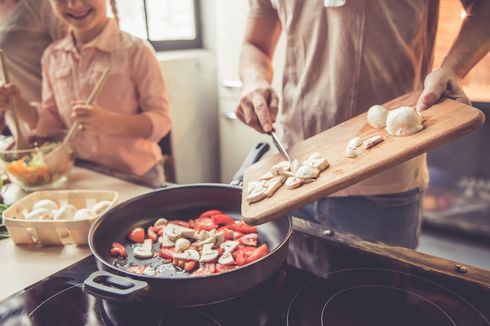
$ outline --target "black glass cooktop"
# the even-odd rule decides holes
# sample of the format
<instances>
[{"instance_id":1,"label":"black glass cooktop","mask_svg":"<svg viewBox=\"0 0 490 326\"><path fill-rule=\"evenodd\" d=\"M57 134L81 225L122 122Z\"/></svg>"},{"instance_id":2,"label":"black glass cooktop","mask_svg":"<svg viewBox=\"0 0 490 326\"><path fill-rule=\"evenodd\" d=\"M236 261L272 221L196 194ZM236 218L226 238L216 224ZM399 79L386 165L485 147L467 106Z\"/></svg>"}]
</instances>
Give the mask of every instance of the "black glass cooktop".
<instances>
[{"instance_id":1,"label":"black glass cooktop","mask_svg":"<svg viewBox=\"0 0 490 326\"><path fill-rule=\"evenodd\" d=\"M238 298L214 305L195 308L168 308L145 305L140 303L115 304L101 300L83 292L81 287L85 278L96 269L95 258L91 256L68 268L55 274L0 302L0 324L5 326L16 325L164 325L181 326L231 325L235 326L284 325L300 326L321 325L363 326L406 325L469 325L473 326L490 325L490 279L487 285L419 268L413 265L339 244L329 232L319 232L319 226L295 222L295 229L290 242L290 252L287 260L276 274L267 281ZM306 227L313 228L314 232L304 232Z\"/></svg>"}]
</instances>

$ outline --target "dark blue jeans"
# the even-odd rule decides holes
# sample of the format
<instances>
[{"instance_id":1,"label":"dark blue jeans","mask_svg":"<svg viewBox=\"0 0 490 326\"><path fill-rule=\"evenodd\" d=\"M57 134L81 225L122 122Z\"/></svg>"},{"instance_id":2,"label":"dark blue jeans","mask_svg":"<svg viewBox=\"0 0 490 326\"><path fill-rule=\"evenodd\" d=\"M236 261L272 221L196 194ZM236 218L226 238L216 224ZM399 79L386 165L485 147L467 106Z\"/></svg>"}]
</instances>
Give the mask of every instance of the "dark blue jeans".
<instances>
[{"instance_id":1,"label":"dark blue jeans","mask_svg":"<svg viewBox=\"0 0 490 326\"><path fill-rule=\"evenodd\" d=\"M322 199L293 212L292 216L303 218L320 224L327 225L340 232L349 233L356 235L366 240L380 241L392 245L413 248L417 247L422 215L422 190L417 188L406 192L390 194L367 196L329 197Z\"/></svg>"}]
</instances>

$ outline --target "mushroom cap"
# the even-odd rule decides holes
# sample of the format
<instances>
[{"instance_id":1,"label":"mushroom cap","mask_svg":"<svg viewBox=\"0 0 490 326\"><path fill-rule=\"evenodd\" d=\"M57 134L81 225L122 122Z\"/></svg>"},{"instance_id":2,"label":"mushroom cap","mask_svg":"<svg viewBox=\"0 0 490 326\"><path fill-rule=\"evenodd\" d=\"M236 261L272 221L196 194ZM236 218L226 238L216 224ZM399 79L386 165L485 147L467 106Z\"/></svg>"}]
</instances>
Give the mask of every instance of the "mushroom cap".
<instances>
[{"instance_id":1,"label":"mushroom cap","mask_svg":"<svg viewBox=\"0 0 490 326\"><path fill-rule=\"evenodd\" d=\"M182 252L189 248L191 244L190 240L189 240L185 238L179 238L175 243L175 251L178 252Z\"/></svg>"},{"instance_id":2,"label":"mushroom cap","mask_svg":"<svg viewBox=\"0 0 490 326\"><path fill-rule=\"evenodd\" d=\"M302 184L302 179L297 177L288 177L285 183L286 188L289 189L294 189L300 187Z\"/></svg>"},{"instance_id":3,"label":"mushroom cap","mask_svg":"<svg viewBox=\"0 0 490 326\"><path fill-rule=\"evenodd\" d=\"M63 206L54 212L53 217L54 220L69 220L74 219L74 217L77 211L77 209L74 205L68 204L70 205Z\"/></svg>"},{"instance_id":4,"label":"mushroom cap","mask_svg":"<svg viewBox=\"0 0 490 326\"><path fill-rule=\"evenodd\" d=\"M368 110L367 119L369 125L375 128L380 129L384 128L386 125L386 123L388 112L382 105L374 105Z\"/></svg>"},{"instance_id":5,"label":"mushroom cap","mask_svg":"<svg viewBox=\"0 0 490 326\"><path fill-rule=\"evenodd\" d=\"M317 178L320 173L320 171L319 169L307 164L302 164L304 165L300 166L296 172L295 176L302 179Z\"/></svg>"},{"instance_id":6,"label":"mushroom cap","mask_svg":"<svg viewBox=\"0 0 490 326\"><path fill-rule=\"evenodd\" d=\"M59 208L59 206L55 201L48 199L40 199L42 200L38 200L34 205L33 204L32 211L36 210L40 208L44 208L50 211L53 211Z\"/></svg>"},{"instance_id":7,"label":"mushroom cap","mask_svg":"<svg viewBox=\"0 0 490 326\"><path fill-rule=\"evenodd\" d=\"M423 116L412 107L403 106L397 109L389 111L386 122L386 129L390 135L397 136L406 136L414 134L423 129Z\"/></svg>"},{"instance_id":8,"label":"mushroom cap","mask_svg":"<svg viewBox=\"0 0 490 326\"><path fill-rule=\"evenodd\" d=\"M99 202L98 202L92 207L92 211L97 215L99 215L103 213L109 209L111 207L112 203L111 201L104 200Z\"/></svg>"},{"instance_id":9,"label":"mushroom cap","mask_svg":"<svg viewBox=\"0 0 490 326\"><path fill-rule=\"evenodd\" d=\"M92 218L96 216L92 210L87 208L84 208L77 210L74 216L74 219L77 220L88 219Z\"/></svg>"},{"instance_id":10,"label":"mushroom cap","mask_svg":"<svg viewBox=\"0 0 490 326\"><path fill-rule=\"evenodd\" d=\"M33 210L26 215L25 218L27 220L47 220L52 219L53 215L51 211L45 208L39 208L35 210Z\"/></svg>"}]
</instances>

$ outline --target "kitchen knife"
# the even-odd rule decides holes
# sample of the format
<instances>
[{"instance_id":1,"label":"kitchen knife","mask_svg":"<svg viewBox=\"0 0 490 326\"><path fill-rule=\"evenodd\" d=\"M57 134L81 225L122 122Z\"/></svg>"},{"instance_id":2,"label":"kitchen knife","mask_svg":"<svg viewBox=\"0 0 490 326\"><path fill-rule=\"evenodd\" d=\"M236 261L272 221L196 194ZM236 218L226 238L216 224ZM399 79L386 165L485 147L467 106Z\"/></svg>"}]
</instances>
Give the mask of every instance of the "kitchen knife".
<instances>
[{"instance_id":1,"label":"kitchen knife","mask_svg":"<svg viewBox=\"0 0 490 326\"><path fill-rule=\"evenodd\" d=\"M283 157L285 159L291 164L292 164L292 161L284 147L279 140L274 130L273 131L268 133L272 138L274 144L279 151L280 153Z\"/></svg>"}]
</instances>

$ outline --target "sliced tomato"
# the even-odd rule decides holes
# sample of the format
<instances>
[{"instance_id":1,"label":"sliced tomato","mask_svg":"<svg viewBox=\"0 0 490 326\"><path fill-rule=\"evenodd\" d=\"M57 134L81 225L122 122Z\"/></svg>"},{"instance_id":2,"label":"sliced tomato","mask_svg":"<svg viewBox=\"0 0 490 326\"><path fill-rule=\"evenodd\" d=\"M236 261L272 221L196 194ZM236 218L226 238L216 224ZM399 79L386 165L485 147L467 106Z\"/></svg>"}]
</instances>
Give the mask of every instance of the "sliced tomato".
<instances>
[{"instance_id":1,"label":"sliced tomato","mask_svg":"<svg viewBox=\"0 0 490 326\"><path fill-rule=\"evenodd\" d=\"M241 238L244 234L245 233L235 231L231 231L233 232L233 236L234 240L237 240Z\"/></svg>"},{"instance_id":2,"label":"sliced tomato","mask_svg":"<svg viewBox=\"0 0 490 326\"><path fill-rule=\"evenodd\" d=\"M248 264L261 258L266 256L269 251L267 244L264 243L253 251L246 259L244 264Z\"/></svg>"},{"instance_id":3,"label":"sliced tomato","mask_svg":"<svg viewBox=\"0 0 490 326\"><path fill-rule=\"evenodd\" d=\"M188 271L192 271L194 269L197 264L197 262L196 261L192 261L188 260L190 261L185 261L184 266L184 270Z\"/></svg>"},{"instance_id":4,"label":"sliced tomato","mask_svg":"<svg viewBox=\"0 0 490 326\"><path fill-rule=\"evenodd\" d=\"M117 242L113 242L112 244L112 248L117 248L121 250L124 250L125 248L122 244Z\"/></svg>"},{"instance_id":5,"label":"sliced tomato","mask_svg":"<svg viewBox=\"0 0 490 326\"><path fill-rule=\"evenodd\" d=\"M159 257L161 257L163 259L171 259L173 258L174 248L170 248L172 247L168 248L161 248L159 251Z\"/></svg>"},{"instance_id":6,"label":"sliced tomato","mask_svg":"<svg viewBox=\"0 0 490 326\"><path fill-rule=\"evenodd\" d=\"M222 247L216 249L218 252L218 256L221 256L224 252L224 248L220 248Z\"/></svg>"},{"instance_id":7,"label":"sliced tomato","mask_svg":"<svg viewBox=\"0 0 490 326\"><path fill-rule=\"evenodd\" d=\"M189 222L181 220L172 220L167 223L172 224L173 224L188 228L190 227Z\"/></svg>"},{"instance_id":8,"label":"sliced tomato","mask_svg":"<svg viewBox=\"0 0 490 326\"><path fill-rule=\"evenodd\" d=\"M248 233L250 234L246 234L240 238L239 238L238 242L244 245L248 246L252 246L256 247L257 245L257 241L258 237L257 233Z\"/></svg>"},{"instance_id":9,"label":"sliced tomato","mask_svg":"<svg viewBox=\"0 0 490 326\"><path fill-rule=\"evenodd\" d=\"M152 226L149 226L147 231L148 237L149 238L154 242L156 242L158 240L158 236L156 232L155 234L156 229Z\"/></svg>"},{"instance_id":10,"label":"sliced tomato","mask_svg":"<svg viewBox=\"0 0 490 326\"><path fill-rule=\"evenodd\" d=\"M256 233L257 231L256 227L255 226L251 226L242 221L236 221L233 223L228 225L228 228L234 231L240 232L245 234L250 233Z\"/></svg>"},{"instance_id":11,"label":"sliced tomato","mask_svg":"<svg viewBox=\"0 0 490 326\"><path fill-rule=\"evenodd\" d=\"M255 247L239 245L240 248L233 253L232 254L235 259L236 265L241 266L246 264L246 260L256 249Z\"/></svg>"},{"instance_id":12,"label":"sliced tomato","mask_svg":"<svg viewBox=\"0 0 490 326\"><path fill-rule=\"evenodd\" d=\"M183 269L185 265L185 260L179 259L174 258L173 260L172 258L172 263L173 265Z\"/></svg>"},{"instance_id":13,"label":"sliced tomato","mask_svg":"<svg viewBox=\"0 0 490 326\"><path fill-rule=\"evenodd\" d=\"M217 214L219 215L215 215L211 216L212 219L214 223L221 225L227 225L233 223L234 223L235 220L230 216L226 214Z\"/></svg>"},{"instance_id":14,"label":"sliced tomato","mask_svg":"<svg viewBox=\"0 0 490 326\"><path fill-rule=\"evenodd\" d=\"M206 217L210 217L214 215L223 214L223 212L219 210L209 210L204 212L198 217L202 218Z\"/></svg>"},{"instance_id":15,"label":"sliced tomato","mask_svg":"<svg viewBox=\"0 0 490 326\"><path fill-rule=\"evenodd\" d=\"M219 273L235 269L237 267L233 265L228 265L216 264L216 272Z\"/></svg>"},{"instance_id":16,"label":"sliced tomato","mask_svg":"<svg viewBox=\"0 0 490 326\"><path fill-rule=\"evenodd\" d=\"M205 263L204 265L200 265L202 266L191 274L193 275L210 275L215 273L216 271L216 265L213 263Z\"/></svg>"},{"instance_id":17,"label":"sliced tomato","mask_svg":"<svg viewBox=\"0 0 490 326\"><path fill-rule=\"evenodd\" d=\"M189 223L189 227L194 229L195 227L195 221L194 219L190 219L188 223Z\"/></svg>"},{"instance_id":18,"label":"sliced tomato","mask_svg":"<svg viewBox=\"0 0 490 326\"><path fill-rule=\"evenodd\" d=\"M136 266L131 266L126 269L126 271L132 273L136 274L141 275L143 274L145 269L146 269L146 266L142 265L134 265Z\"/></svg>"},{"instance_id":19,"label":"sliced tomato","mask_svg":"<svg viewBox=\"0 0 490 326\"><path fill-rule=\"evenodd\" d=\"M124 247L122 249L118 247L114 247L110 249L111 255L118 257L127 257L128 255Z\"/></svg>"},{"instance_id":20,"label":"sliced tomato","mask_svg":"<svg viewBox=\"0 0 490 326\"><path fill-rule=\"evenodd\" d=\"M144 242L145 238L145 232L143 228L142 227L138 227L133 229L128 233L128 238L132 241L138 243L140 243Z\"/></svg>"},{"instance_id":21,"label":"sliced tomato","mask_svg":"<svg viewBox=\"0 0 490 326\"><path fill-rule=\"evenodd\" d=\"M235 261L237 266L241 266L245 265L245 262L246 258L244 252L245 251L240 250L238 252L237 250Z\"/></svg>"},{"instance_id":22,"label":"sliced tomato","mask_svg":"<svg viewBox=\"0 0 490 326\"><path fill-rule=\"evenodd\" d=\"M211 218L207 217L201 218L201 217L195 220L195 229L199 231L203 230L210 231L218 228L218 226L216 223L215 224Z\"/></svg>"}]
</instances>

